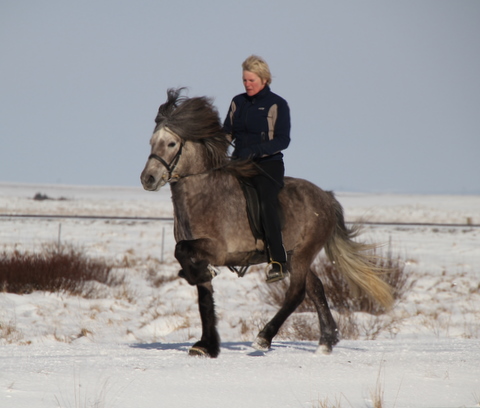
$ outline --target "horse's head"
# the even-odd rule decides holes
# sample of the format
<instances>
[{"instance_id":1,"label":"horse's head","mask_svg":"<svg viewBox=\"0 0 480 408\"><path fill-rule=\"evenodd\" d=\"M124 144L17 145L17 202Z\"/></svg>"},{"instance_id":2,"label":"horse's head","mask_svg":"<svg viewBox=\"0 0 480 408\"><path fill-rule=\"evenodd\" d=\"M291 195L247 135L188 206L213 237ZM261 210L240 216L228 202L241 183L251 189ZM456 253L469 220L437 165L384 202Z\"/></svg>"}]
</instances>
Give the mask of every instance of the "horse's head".
<instances>
[{"instance_id":1,"label":"horse's head","mask_svg":"<svg viewBox=\"0 0 480 408\"><path fill-rule=\"evenodd\" d=\"M175 170L182 154L183 142L181 138L164 126L157 126L150 141L151 148L151 152L141 176L141 181L145 190L152 191L157 191L168 182L175 178Z\"/></svg>"},{"instance_id":2,"label":"horse's head","mask_svg":"<svg viewBox=\"0 0 480 408\"><path fill-rule=\"evenodd\" d=\"M150 142L151 146L151 153L141 176L142 185L146 190L154 191L159 189L168 182L175 180L182 176L176 173L182 166L183 175L187 174L191 175L200 173L223 164L227 159L227 149L229 143L223 132L218 113L211 100L205 97L188 98L181 95L183 88L178 89L169 89L167 93L168 97L166 102L160 106L156 120L156 126ZM190 159L181 160L182 150L187 155Z\"/></svg>"}]
</instances>

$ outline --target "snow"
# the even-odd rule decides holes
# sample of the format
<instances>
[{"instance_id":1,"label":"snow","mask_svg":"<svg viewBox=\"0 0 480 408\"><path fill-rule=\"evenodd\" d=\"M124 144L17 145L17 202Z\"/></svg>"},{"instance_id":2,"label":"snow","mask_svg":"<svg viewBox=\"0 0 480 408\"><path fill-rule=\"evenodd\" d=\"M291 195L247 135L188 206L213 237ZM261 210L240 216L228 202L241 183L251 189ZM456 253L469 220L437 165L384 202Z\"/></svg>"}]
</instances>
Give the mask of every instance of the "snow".
<instances>
[{"instance_id":1,"label":"snow","mask_svg":"<svg viewBox=\"0 0 480 408\"><path fill-rule=\"evenodd\" d=\"M390 313L377 320L372 316L359 313L354 317L366 327L359 339L343 339L330 355L315 355L316 341L297 340L293 329L298 318L313 322L317 319L302 312L292 316L267 353L257 353L250 345L258 330L275 312L276 308L265 301L262 267L252 269L243 279L224 269L214 280L219 332L222 339L221 355L216 359L191 358L186 351L199 338L200 328L195 289L176 277L178 266L173 257L172 222L167 220L40 218L0 217L0 251L41 251L45 243L69 244L84 250L89 256L103 258L115 264L114 273L125 278L120 285L111 287L98 285L96 295L88 298L60 293L35 292L26 296L0 292L0 407L257 407L373 407L375 395L380 395L385 407L480 407L480 227L480 196L433 196L384 194L337 193L349 221L469 224L462 227L434 226L367 225L364 234L366 240L389 243L392 251L403 259L414 283L412 288ZM0 183L0 214L91 215L135 217L172 217L169 188L150 194L138 188L44 185L17 185ZM51 200L33 201L35 193L46 194ZM366 330L380 322L382 329L379 334Z\"/></svg>"}]
</instances>

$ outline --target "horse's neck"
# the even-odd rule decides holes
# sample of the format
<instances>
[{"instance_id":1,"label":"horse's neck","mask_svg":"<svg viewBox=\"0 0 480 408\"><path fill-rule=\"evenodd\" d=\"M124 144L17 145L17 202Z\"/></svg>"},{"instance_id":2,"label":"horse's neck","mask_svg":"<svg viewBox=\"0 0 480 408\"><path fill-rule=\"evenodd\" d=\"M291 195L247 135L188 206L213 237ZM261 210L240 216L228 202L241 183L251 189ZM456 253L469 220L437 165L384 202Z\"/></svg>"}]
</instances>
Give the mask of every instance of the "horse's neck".
<instances>
[{"instance_id":1,"label":"horse's neck","mask_svg":"<svg viewBox=\"0 0 480 408\"><path fill-rule=\"evenodd\" d=\"M238 182L233 176L223 172L209 172L204 174L188 177L181 180L171 185L172 199L176 226L181 239L189 239L189 235L195 236L199 229L208 228L220 220L230 218L244 209L245 205L244 200L242 204L243 195Z\"/></svg>"},{"instance_id":2,"label":"horse's neck","mask_svg":"<svg viewBox=\"0 0 480 408\"><path fill-rule=\"evenodd\" d=\"M172 202L175 210L183 211L181 213L181 215L188 214L187 210L194 204L196 198L204 194L203 184L200 179L204 178L207 175L203 174L199 175L192 175L182 178L178 181L172 184L171 183Z\"/></svg>"},{"instance_id":3,"label":"horse's neck","mask_svg":"<svg viewBox=\"0 0 480 408\"><path fill-rule=\"evenodd\" d=\"M171 184L172 200L174 207L181 208L189 208L197 205L199 200L205 197L214 195L218 187L216 187L213 179L215 179L214 175L210 172L204 172L196 174L188 175L187 177L181 178L178 182Z\"/></svg>"}]
</instances>

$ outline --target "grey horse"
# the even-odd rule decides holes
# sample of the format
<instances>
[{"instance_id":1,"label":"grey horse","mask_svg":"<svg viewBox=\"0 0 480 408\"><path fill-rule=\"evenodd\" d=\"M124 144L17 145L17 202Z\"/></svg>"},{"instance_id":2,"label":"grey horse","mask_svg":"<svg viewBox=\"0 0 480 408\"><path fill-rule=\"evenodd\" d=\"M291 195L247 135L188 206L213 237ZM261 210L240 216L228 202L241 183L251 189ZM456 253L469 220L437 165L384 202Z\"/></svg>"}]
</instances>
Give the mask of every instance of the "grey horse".
<instances>
[{"instance_id":1,"label":"grey horse","mask_svg":"<svg viewBox=\"0 0 480 408\"><path fill-rule=\"evenodd\" d=\"M217 331L212 281L217 266L239 267L265 263L267 259L263 241L253 235L247 212L246 199L239 182L239 177L247 177L257 171L252 163L232 161L228 155L229 142L223 132L218 112L208 97L188 97L182 96L182 89L168 89L167 101L159 107L154 131L150 141L151 152L141 176L142 186L149 191L156 191L166 184L170 184L174 213L175 256L181 266L180 276L197 287L199 308L202 324L202 337L189 350L190 355L217 357L220 351L220 338ZM373 300L388 308L393 304L392 288L380 278L375 261L374 244L363 244L352 239L358 234L358 229L345 227L342 207L331 192L325 191L306 180L287 177L279 197L283 222L282 234L287 253L290 282L281 308L259 333L252 346L260 350L269 350L274 337L282 325L308 295L316 307L320 326L320 338L317 353L330 353L339 340L337 325L330 311L321 281L310 267L322 248L353 288L367 294Z\"/></svg>"}]
</instances>

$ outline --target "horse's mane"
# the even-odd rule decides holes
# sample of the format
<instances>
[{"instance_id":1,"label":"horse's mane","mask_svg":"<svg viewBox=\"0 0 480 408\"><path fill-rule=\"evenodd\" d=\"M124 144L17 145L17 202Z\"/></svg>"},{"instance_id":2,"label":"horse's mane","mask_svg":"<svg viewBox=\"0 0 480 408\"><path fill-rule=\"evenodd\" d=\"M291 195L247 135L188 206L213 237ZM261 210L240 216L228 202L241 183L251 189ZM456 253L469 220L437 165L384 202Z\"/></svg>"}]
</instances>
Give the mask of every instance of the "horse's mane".
<instances>
[{"instance_id":1,"label":"horse's mane","mask_svg":"<svg viewBox=\"0 0 480 408\"><path fill-rule=\"evenodd\" d=\"M189 98L180 94L186 88L179 88L177 89L168 89L167 94L167 101L160 106L156 119L157 126L166 126L173 132L183 139L192 141L204 139L225 139L224 133L221 126L218 112L213 104L211 99L206 97L197 97ZM228 140L225 146L228 147Z\"/></svg>"},{"instance_id":2,"label":"horse's mane","mask_svg":"<svg viewBox=\"0 0 480 408\"><path fill-rule=\"evenodd\" d=\"M213 99L206 97L195 97L189 98L181 94L186 88L170 88L167 92L167 101L160 106L155 120L156 124L156 130L162 127L166 127L185 141L189 141L200 142L205 146L207 154L207 159L213 168L221 168L238 176L250 176L256 173L251 163L230 160L227 154L230 143L225 133L221 124L218 111L213 104Z\"/></svg>"}]
</instances>

